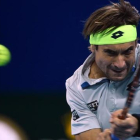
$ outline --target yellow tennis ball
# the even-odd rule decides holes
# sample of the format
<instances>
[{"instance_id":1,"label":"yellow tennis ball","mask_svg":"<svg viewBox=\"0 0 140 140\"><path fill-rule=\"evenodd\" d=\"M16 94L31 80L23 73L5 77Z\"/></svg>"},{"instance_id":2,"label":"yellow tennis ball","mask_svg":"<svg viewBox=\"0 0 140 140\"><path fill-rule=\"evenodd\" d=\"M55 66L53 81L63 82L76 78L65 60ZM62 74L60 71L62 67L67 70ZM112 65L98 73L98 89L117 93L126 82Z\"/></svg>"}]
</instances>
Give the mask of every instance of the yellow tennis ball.
<instances>
[{"instance_id":1,"label":"yellow tennis ball","mask_svg":"<svg viewBox=\"0 0 140 140\"><path fill-rule=\"evenodd\" d=\"M10 62L11 58L11 54L8 48L7 48L3 45L0 44L0 66L4 66L8 64Z\"/></svg>"}]
</instances>

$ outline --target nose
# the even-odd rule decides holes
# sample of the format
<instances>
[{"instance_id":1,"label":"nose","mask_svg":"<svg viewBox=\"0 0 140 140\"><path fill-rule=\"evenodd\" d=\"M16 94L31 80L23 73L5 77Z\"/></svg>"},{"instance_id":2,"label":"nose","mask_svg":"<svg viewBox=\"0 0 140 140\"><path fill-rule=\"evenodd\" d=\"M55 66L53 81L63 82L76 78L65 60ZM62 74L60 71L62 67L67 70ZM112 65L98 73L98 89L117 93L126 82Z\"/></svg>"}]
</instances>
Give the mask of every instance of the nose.
<instances>
[{"instance_id":1,"label":"nose","mask_svg":"<svg viewBox=\"0 0 140 140\"><path fill-rule=\"evenodd\" d=\"M126 66L126 64L123 56L120 55L116 57L115 60L113 64L115 68L120 70L125 68Z\"/></svg>"}]
</instances>

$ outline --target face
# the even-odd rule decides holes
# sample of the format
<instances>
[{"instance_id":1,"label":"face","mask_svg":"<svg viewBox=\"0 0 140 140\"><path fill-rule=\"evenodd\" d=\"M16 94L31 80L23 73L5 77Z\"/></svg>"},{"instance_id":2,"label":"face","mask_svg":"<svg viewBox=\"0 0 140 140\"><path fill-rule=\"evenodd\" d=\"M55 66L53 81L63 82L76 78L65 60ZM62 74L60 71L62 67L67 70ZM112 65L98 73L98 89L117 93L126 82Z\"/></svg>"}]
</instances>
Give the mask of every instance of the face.
<instances>
[{"instance_id":1,"label":"face","mask_svg":"<svg viewBox=\"0 0 140 140\"><path fill-rule=\"evenodd\" d=\"M135 52L136 42L134 41L132 42L126 43L114 45L99 45L97 51L95 48L95 61L97 65L106 76L108 78L113 81L120 81L124 79L132 68L135 61Z\"/></svg>"}]
</instances>

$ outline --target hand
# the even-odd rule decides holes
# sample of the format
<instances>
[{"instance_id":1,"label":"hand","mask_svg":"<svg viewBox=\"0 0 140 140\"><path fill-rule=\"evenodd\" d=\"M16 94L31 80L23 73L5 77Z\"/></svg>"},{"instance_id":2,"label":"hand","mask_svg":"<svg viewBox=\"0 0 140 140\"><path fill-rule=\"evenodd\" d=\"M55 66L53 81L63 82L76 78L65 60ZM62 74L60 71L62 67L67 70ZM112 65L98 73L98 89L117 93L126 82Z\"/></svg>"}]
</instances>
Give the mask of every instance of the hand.
<instances>
[{"instance_id":1,"label":"hand","mask_svg":"<svg viewBox=\"0 0 140 140\"><path fill-rule=\"evenodd\" d=\"M122 110L117 110L119 111L115 111L112 115L110 120L111 126L111 132L117 137L123 140L124 139L126 139L133 136L136 132L138 128L138 120L136 118L129 114L127 114L127 118L124 120L119 119L118 116L121 114Z\"/></svg>"},{"instance_id":2,"label":"hand","mask_svg":"<svg viewBox=\"0 0 140 140\"><path fill-rule=\"evenodd\" d=\"M111 140L111 130L109 129L105 129L103 132L99 133L99 134L96 140Z\"/></svg>"}]
</instances>

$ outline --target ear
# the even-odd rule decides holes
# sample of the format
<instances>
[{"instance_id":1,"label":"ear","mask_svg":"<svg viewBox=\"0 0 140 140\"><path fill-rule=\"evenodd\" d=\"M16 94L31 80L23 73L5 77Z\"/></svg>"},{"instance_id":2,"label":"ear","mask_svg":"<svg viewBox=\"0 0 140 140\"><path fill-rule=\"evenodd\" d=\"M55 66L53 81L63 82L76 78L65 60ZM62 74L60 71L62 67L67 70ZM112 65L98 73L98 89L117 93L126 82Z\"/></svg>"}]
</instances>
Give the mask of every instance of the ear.
<instances>
[{"instance_id":1,"label":"ear","mask_svg":"<svg viewBox=\"0 0 140 140\"><path fill-rule=\"evenodd\" d=\"M93 53L95 52L95 46L93 45L91 45L87 48Z\"/></svg>"}]
</instances>

